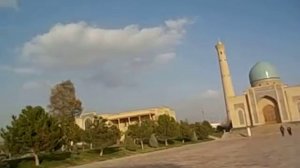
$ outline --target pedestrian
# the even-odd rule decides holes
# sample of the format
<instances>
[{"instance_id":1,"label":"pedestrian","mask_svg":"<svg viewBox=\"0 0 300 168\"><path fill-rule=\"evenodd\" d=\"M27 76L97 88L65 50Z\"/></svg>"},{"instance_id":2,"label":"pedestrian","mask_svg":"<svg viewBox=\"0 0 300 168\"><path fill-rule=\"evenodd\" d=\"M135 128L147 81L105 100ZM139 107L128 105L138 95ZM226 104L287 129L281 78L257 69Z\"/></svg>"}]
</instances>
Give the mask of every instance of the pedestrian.
<instances>
[{"instance_id":1,"label":"pedestrian","mask_svg":"<svg viewBox=\"0 0 300 168\"><path fill-rule=\"evenodd\" d=\"M284 136L285 132L285 130L283 126L281 124L280 129L281 135Z\"/></svg>"},{"instance_id":2,"label":"pedestrian","mask_svg":"<svg viewBox=\"0 0 300 168\"><path fill-rule=\"evenodd\" d=\"M292 132L291 127L287 127L287 131L290 136L292 136Z\"/></svg>"}]
</instances>

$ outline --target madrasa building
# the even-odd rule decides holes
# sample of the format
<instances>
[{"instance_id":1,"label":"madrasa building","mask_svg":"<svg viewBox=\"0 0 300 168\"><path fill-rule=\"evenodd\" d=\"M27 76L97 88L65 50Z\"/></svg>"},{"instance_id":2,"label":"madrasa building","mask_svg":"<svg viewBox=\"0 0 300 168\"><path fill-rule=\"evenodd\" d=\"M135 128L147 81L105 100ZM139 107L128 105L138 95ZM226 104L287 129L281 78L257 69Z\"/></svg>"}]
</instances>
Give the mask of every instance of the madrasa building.
<instances>
[{"instance_id":1,"label":"madrasa building","mask_svg":"<svg viewBox=\"0 0 300 168\"><path fill-rule=\"evenodd\" d=\"M232 123L232 128L239 128L251 126L255 126L278 123L283 123L300 121L300 85L296 86L289 86L284 84L274 66L267 62L257 62L250 70L249 75L250 87L241 95L236 95L233 86L229 67L225 51L225 47L223 43L219 41L215 47L217 51L220 69L220 71L223 89L228 123Z\"/></svg>"},{"instance_id":2,"label":"madrasa building","mask_svg":"<svg viewBox=\"0 0 300 168\"><path fill-rule=\"evenodd\" d=\"M75 121L78 126L84 130L90 126L94 121L95 117L99 117L103 118L107 120L107 124L111 125L115 125L122 132L126 132L128 128L128 126L133 124L140 123L146 120L152 120L157 121L160 115L167 115L174 118L176 121L176 115L174 110L168 107L162 106L164 107L157 107L141 109L122 112L118 113L108 114L101 113L103 114L99 114L95 112L87 112L83 113L75 118Z\"/></svg>"}]
</instances>

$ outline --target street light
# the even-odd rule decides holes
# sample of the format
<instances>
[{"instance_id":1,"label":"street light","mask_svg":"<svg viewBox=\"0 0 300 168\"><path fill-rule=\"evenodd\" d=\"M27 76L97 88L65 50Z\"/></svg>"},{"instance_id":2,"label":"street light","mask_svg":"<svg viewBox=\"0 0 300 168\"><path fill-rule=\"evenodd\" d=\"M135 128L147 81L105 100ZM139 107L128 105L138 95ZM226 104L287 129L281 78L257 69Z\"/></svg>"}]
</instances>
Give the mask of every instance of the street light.
<instances>
[{"instance_id":1,"label":"street light","mask_svg":"<svg viewBox=\"0 0 300 168\"><path fill-rule=\"evenodd\" d=\"M244 111L243 110L244 114L244 118L246 121L246 126L248 137L251 137L252 135L250 127L248 123L248 120L246 116L246 112Z\"/></svg>"}]
</instances>

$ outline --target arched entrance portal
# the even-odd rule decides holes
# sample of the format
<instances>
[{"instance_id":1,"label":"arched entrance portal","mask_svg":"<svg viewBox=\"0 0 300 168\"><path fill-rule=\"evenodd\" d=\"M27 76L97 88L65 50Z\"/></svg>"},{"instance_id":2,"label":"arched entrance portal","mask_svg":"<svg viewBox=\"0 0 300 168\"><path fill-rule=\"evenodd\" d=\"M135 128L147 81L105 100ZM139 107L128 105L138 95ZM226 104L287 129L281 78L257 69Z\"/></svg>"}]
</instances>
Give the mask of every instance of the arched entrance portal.
<instances>
[{"instance_id":1,"label":"arched entrance portal","mask_svg":"<svg viewBox=\"0 0 300 168\"><path fill-rule=\"evenodd\" d=\"M277 123L281 121L278 121L277 112L278 111L277 108L272 105L265 105L267 106L263 107L263 113L265 120L266 123Z\"/></svg>"},{"instance_id":2,"label":"arched entrance portal","mask_svg":"<svg viewBox=\"0 0 300 168\"><path fill-rule=\"evenodd\" d=\"M260 110L264 118L265 123L268 124L279 123L281 122L280 115L277 102L273 98L269 97L265 97L261 99L258 104Z\"/></svg>"}]
</instances>

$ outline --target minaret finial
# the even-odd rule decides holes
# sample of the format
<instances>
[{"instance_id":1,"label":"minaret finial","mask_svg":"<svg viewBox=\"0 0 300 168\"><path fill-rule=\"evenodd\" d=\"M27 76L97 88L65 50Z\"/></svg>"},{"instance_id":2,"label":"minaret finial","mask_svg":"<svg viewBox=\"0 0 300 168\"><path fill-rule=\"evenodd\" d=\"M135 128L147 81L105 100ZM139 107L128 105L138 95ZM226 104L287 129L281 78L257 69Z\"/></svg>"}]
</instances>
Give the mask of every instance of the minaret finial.
<instances>
[{"instance_id":1,"label":"minaret finial","mask_svg":"<svg viewBox=\"0 0 300 168\"><path fill-rule=\"evenodd\" d=\"M218 40L217 44L222 44L221 40L220 39L219 37Z\"/></svg>"}]
</instances>

